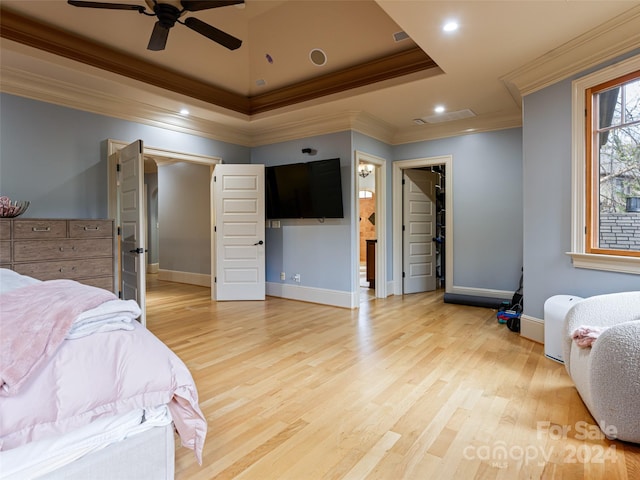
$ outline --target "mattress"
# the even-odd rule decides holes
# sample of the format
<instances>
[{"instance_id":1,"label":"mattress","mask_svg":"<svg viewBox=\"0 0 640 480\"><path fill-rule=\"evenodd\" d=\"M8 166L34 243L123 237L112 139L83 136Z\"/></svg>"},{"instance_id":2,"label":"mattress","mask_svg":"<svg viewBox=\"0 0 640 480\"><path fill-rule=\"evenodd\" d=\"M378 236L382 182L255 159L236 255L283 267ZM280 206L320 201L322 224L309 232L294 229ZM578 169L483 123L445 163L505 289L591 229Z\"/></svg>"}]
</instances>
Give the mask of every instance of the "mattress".
<instances>
[{"instance_id":1,"label":"mattress","mask_svg":"<svg viewBox=\"0 0 640 480\"><path fill-rule=\"evenodd\" d=\"M87 455L101 450L108 446L140 434L154 428L173 424L167 405L157 407L148 409L136 409L126 413L110 417L101 418L89 424L65 434L26 444L16 448L0 452L0 479L36 478L54 471Z\"/></svg>"}]
</instances>

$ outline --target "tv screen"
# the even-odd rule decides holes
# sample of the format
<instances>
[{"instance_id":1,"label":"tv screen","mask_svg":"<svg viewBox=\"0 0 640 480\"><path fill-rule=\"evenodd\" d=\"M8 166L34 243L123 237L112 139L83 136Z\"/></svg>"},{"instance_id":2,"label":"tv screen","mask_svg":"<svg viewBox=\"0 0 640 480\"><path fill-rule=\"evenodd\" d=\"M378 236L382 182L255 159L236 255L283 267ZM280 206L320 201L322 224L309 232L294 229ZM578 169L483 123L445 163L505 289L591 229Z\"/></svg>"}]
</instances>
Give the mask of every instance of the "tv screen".
<instances>
[{"instance_id":1,"label":"tv screen","mask_svg":"<svg viewBox=\"0 0 640 480\"><path fill-rule=\"evenodd\" d=\"M269 167L265 168L266 184L266 204L267 218L272 219L301 218L343 218L342 188L341 183L340 158Z\"/></svg>"}]
</instances>

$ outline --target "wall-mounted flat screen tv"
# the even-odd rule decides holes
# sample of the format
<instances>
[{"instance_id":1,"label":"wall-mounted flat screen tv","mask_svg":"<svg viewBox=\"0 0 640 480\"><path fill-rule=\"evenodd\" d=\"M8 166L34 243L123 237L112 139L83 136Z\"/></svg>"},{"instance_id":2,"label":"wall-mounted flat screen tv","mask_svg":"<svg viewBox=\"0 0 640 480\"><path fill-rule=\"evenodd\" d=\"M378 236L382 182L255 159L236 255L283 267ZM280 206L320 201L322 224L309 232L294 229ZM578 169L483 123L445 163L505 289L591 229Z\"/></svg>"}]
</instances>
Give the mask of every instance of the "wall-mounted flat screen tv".
<instances>
[{"instance_id":1,"label":"wall-mounted flat screen tv","mask_svg":"<svg viewBox=\"0 0 640 480\"><path fill-rule=\"evenodd\" d=\"M268 219L333 218L344 218L342 196L341 174L339 158L268 167L265 168L266 196L266 215Z\"/></svg>"}]
</instances>

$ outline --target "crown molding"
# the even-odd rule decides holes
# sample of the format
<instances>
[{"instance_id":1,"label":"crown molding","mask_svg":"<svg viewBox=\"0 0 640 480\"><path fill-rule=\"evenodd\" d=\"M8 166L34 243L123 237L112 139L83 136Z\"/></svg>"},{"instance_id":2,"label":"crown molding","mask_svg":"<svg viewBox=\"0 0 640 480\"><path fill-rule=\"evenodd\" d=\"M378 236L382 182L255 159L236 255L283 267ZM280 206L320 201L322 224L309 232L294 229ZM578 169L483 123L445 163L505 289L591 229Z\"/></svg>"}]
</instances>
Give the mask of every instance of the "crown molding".
<instances>
[{"instance_id":1,"label":"crown molding","mask_svg":"<svg viewBox=\"0 0 640 480\"><path fill-rule=\"evenodd\" d=\"M375 117L359 111L351 111L306 118L302 121L297 120L280 124L276 126L262 128L249 122L247 129L234 128L225 124L192 116L182 117L174 112L130 98L107 94L89 87L85 84L68 83L13 68L1 67L0 72L0 91L10 94L97 114L194 135L248 147L271 144L348 130L356 131L390 145L411 143L474 133L519 127L523 124L521 116L485 115L459 121L433 125L411 126L401 131Z\"/></svg>"},{"instance_id":2,"label":"crown molding","mask_svg":"<svg viewBox=\"0 0 640 480\"><path fill-rule=\"evenodd\" d=\"M80 110L189 134L244 146L250 146L252 142L249 132L220 123L192 116L186 117L178 115L174 112L128 98L107 94L84 85L64 82L17 69L2 67L0 71L0 91L10 94Z\"/></svg>"},{"instance_id":3,"label":"crown molding","mask_svg":"<svg viewBox=\"0 0 640 480\"><path fill-rule=\"evenodd\" d=\"M254 132L252 146L272 144L304 138L350 130L355 130L354 125L360 124L361 129L365 125L374 125L376 121L371 117L357 111L348 111L334 114L312 117L308 117L303 121L293 121L279 124L276 126L262 129L256 132ZM371 131L361 132L373 136L374 132ZM378 121L377 128L380 128L381 122Z\"/></svg>"},{"instance_id":4,"label":"crown molding","mask_svg":"<svg viewBox=\"0 0 640 480\"><path fill-rule=\"evenodd\" d=\"M532 93L588 69L617 56L624 54L640 47L640 6L636 6L624 13L579 36L529 63L501 77L514 98L520 103L521 97Z\"/></svg>"},{"instance_id":5,"label":"crown molding","mask_svg":"<svg viewBox=\"0 0 640 480\"><path fill-rule=\"evenodd\" d=\"M522 114L504 114L494 113L457 121L431 125L413 126L409 127L405 130L397 132L390 143L393 145L405 144L471 134L522 127Z\"/></svg>"}]
</instances>

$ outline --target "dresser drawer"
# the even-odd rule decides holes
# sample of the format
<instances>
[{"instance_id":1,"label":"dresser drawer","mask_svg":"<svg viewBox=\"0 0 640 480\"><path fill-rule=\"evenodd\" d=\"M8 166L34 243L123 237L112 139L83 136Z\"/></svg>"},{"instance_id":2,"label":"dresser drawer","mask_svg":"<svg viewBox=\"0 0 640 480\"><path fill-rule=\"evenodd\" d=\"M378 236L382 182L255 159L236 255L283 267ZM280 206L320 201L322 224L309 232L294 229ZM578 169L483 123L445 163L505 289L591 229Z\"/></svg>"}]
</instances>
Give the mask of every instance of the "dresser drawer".
<instances>
[{"instance_id":1,"label":"dresser drawer","mask_svg":"<svg viewBox=\"0 0 640 480\"><path fill-rule=\"evenodd\" d=\"M0 263L10 263L11 261L11 242L7 241L0 241Z\"/></svg>"},{"instance_id":2,"label":"dresser drawer","mask_svg":"<svg viewBox=\"0 0 640 480\"><path fill-rule=\"evenodd\" d=\"M106 220L69 220L69 238L85 238L108 237L113 237L113 222Z\"/></svg>"},{"instance_id":3,"label":"dresser drawer","mask_svg":"<svg viewBox=\"0 0 640 480\"><path fill-rule=\"evenodd\" d=\"M14 239L35 239L58 238L65 238L67 233L67 224L66 220L16 220L13 225L14 233Z\"/></svg>"},{"instance_id":4,"label":"dresser drawer","mask_svg":"<svg viewBox=\"0 0 640 480\"><path fill-rule=\"evenodd\" d=\"M70 259L82 257L101 256L107 256L112 257L113 253L113 240L109 238L103 239L65 239L49 241L14 241L14 247L13 258L14 262L18 262L44 260L53 260Z\"/></svg>"},{"instance_id":5,"label":"dresser drawer","mask_svg":"<svg viewBox=\"0 0 640 480\"><path fill-rule=\"evenodd\" d=\"M7 219L0 219L0 240L10 240L11 238L11 228L12 224L11 220Z\"/></svg>"},{"instance_id":6,"label":"dresser drawer","mask_svg":"<svg viewBox=\"0 0 640 480\"><path fill-rule=\"evenodd\" d=\"M104 289L109 291L114 292L114 281L113 277L98 277L94 278L89 278L77 280L84 284Z\"/></svg>"},{"instance_id":7,"label":"dresser drawer","mask_svg":"<svg viewBox=\"0 0 640 480\"><path fill-rule=\"evenodd\" d=\"M64 278L66 279L79 280L88 277L110 276L112 280L113 270L112 258L94 258L92 259L84 259L80 261L70 260L46 262L26 263L16 264L14 268L16 272L43 280L48 280ZM109 290L114 289L111 283Z\"/></svg>"}]
</instances>

